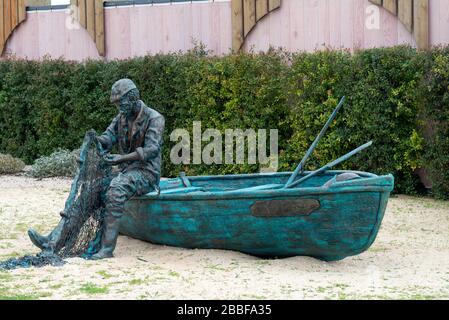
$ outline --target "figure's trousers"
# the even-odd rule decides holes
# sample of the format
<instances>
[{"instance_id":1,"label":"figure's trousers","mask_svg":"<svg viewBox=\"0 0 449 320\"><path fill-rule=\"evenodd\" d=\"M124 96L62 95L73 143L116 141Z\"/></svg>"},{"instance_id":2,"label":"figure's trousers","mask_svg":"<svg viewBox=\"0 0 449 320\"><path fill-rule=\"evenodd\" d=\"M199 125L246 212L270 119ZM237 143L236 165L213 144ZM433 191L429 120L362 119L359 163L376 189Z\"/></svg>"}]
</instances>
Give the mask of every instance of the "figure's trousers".
<instances>
[{"instance_id":1,"label":"figure's trousers","mask_svg":"<svg viewBox=\"0 0 449 320\"><path fill-rule=\"evenodd\" d=\"M133 197L143 195L150 192L155 189L154 186L154 182L148 176L148 175L137 169L124 172L120 172L117 176L113 177L106 192L105 198L106 210L106 216L111 215L115 218L121 218L125 212L124 206L126 202Z\"/></svg>"},{"instance_id":2,"label":"figure's trousers","mask_svg":"<svg viewBox=\"0 0 449 320\"><path fill-rule=\"evenodd\" d=\"M153 179L149 178L149 175L137 169L125 172L121 172L117 174L113 174L105 178L102 183L104 189L101 193L101 197L105 204L106 209L105 218L109 217L118 219L122 217L124 213L124 208L126 201L135 196L143 195L154 190L155 186ZM48 245L53 251L58 252L66 243L70 231L73 225L82 225L89 215L79 215L72 216L63 211L61 214L61 219L58 225L48 236L49 240Z\"/></svg>"}]
</instances>

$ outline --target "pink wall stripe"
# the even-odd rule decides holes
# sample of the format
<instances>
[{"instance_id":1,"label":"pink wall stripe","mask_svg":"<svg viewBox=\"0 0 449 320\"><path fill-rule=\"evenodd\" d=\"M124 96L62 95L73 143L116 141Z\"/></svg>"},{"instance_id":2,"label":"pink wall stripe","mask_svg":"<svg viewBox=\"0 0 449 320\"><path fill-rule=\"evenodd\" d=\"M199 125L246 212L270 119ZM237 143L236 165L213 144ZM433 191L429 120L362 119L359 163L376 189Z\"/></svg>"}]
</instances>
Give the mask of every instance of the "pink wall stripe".
<instances>
[{"instance_id":1,"label":"pink wall stripe","mask_svg":"<svg viewBox=\"0 0 449 320\"><path fill-rule=\"evenodd\" d=\"M367 10L372 4L366 0L283 0L282 7L265 17L249 35L244 46L244 50L265 51L271 46L282 47L290 51L312 51L327 48L347 48L351 50L405 44L416 45L413 37L393 15L380 8L380 28L373 30L366 29ZM105 9L105 20L107 59L118 59L170 51L185 51L193 47L192 39L202 42L217 55L229 54L231 46L231 8L230 1L186 3L166 5L130 6ZM13 55L20 58L39 59L48 56L55 58L63 57L70 60L101 59L92 40L84 28L67 28L68 19L68 11L41 11L29 12L27 20L15 30L7 44L4 56ZM449 0L430 0L430 40L432 45L449 44Z\"/></svg>"}]
</instances>

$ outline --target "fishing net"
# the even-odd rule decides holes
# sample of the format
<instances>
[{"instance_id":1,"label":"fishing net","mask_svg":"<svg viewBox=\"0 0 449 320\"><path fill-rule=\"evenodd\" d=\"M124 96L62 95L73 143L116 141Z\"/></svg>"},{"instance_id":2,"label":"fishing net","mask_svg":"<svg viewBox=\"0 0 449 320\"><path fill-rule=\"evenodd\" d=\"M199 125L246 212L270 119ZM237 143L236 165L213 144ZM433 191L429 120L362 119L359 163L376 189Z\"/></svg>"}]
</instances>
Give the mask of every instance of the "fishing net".
<instances>
[{"instance_id":1,"label":"fishing net","mask_svg":"<svg viewBox=\"0 0 449 320\"><path fill-rule=\"evenodd\" d=\"M41 267L47 265L59 266L65 263L64 259L72 257L79 257L88 258L99 251L103 227L103 220L105 208L105 194L111 178L111 167L103 160L101 144L97 141L95 131L91 130L85 136L79 155L79 167L72 183L70 193L66 201L64 210L61 214L62 218L57 226L48 237L50 247L35 256L27 256L0 262L0 269L12 269L20 267Z\"/></svg>"}]
</instances>

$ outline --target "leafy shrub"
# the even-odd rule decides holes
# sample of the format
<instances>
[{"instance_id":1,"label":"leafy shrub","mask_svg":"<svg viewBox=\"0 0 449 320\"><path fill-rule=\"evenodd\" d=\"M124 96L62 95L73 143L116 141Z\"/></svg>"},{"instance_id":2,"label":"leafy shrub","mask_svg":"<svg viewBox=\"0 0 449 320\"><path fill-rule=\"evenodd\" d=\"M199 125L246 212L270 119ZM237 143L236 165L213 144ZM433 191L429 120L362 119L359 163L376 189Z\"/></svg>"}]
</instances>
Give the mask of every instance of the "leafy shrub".
<instances>
[{"instance_id":1,"label":"leafy shrub","mask_svg":"<svg viewBox=\"0 0 449 320\"><path fill-rule=\"evenodd\" d=\"M39 157L32 166L29 175L35 178L60 177L71 177L76 174L77 166L77 157L79 154L79 149L71 152L67 150L57 150L49 156Z\"/></svg>"},{"instance_id":2,"label":"leafy shrub","mask_svg":"<svg viewBox=\"0 0 449 320\"><path fill-rule=\"evenodd\" d=\"M369 140L374 140L374 146L358 156L343 164L338 168L365 170L380 174L393 173L396 179L396 192L415 194L421 189L415 170L424 165L430 173L434 194L440 198L449 197L448 139L449 71L449 48L437 48L425 53L405 46L391 48L373 49L351 53L344 51L325 51L313 53L288 53L281 50L271 50L266 53L240 53L218 57L212 56L202 46L185 53L159 54L117 61L88 61L80 63L57 60L32 61L14 60L0 60L0 149L31 163L37 158L49 155L60 147L69 151L79 147L86 131L92 128L99 132L104 131L118 110L109 103L110 88L117 79L127 77L133 79L140 89L143 101L166 117L165 143L163 151L163 176L176 176L181 170L191 174L224 174L260 171L259 165L175 165L170 162L170 150L176 142L170 142L170 134L174 129L182 128L192 132L192 121L202 121L202 128L231 129L279 129L280 170L292 170L320 130L341 96L347 96L347 102L308 163L310 169L318 167L338 157ZM423 127L431 121L432 130L427 135ZM75 171L67 170L63 173L70 176Z\"/></svg>"},{"instance_id":3,"label":"leafy shrub","mask_svg":"<svg viewBox=\"0 0 449 320\"><path fill-rule=\"evenodd\" d=\"M6 154L0 154L0 174L14 174L20 172L24 169L25 165L25 164L21 159L15 158L10 155Z\"/></svg>"},{"instance_id":4,"label":"leafy shrub","mask_svg":"<svg viewBox=\"0 0 449 320\"><path fill-rule=\"evenodd\" d=\"M449 199L449 95L449 48L437 48L433 51L428 53L426 67L428 70L424 79L420 97L422 105L421 116L423 123L423 136L426 138L424 159L432 185L432 192L437 198L444 199Z\"/></svg>"},{"instance_id":5,"label":"leafy shrub","mask_svg":"<svg viewBox=\"0 0 449 320\"><path fill-rule=\"evenodd\" d=\"M367 170L382 174L394 173L396 177L396 192L414 193L418 186L419 181L414 172L420 164L419 160L423 150L421 137L417 134L418 121L416 115L420 107L414 99L422 75L421 60L414 49L406 47L364 50L354 55L344 51L317 52L313 54L301 53L294 55L291 69L295 99L289 117L289 125L292 133L286 153L287 160L282 163L298 162L322 127L342 96L347 96L346 103L327 134L322 140L314 155L309 162L312 168L317 168L371 140L375 141L373 147L344 163L341 168L351 170Z\"/></svg>"}]
</instances>

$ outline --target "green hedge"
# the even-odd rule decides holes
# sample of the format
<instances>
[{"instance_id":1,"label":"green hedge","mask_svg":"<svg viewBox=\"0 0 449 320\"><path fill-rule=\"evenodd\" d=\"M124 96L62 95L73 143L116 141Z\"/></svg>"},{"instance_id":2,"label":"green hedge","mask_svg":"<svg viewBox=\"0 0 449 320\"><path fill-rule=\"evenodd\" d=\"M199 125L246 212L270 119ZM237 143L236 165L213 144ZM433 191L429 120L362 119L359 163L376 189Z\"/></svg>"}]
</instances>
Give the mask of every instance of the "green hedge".
<instances>
[{"instance_id":1,"label":"green hedge","mask_svg":"<svg viewBox=\"0 0 449 320\"><path fill-rule=\"evenodd\" d=\"M423 155L423 161L425 161L433 186L432 191L437 198L449 199L449 47L446 48L439 48L427 55L426 68L423 84L420 88L421 91L419 95L422 107L420 116L423 135L426 141L425 146L426 151Z\"/></svg>"},{"instance_id":2,"label":"green hedge","mask_svg":"<svg viewBox=\"0 0 449 320\"><path fill-rule=\"evenodd\" d=\"M280 50L272 50L264 54L245 53L218 57L210 55L201 45L187 53L160 54L120 61L88 61L83 64L58 60L46 60L39 62L16 60L0 60L0 152L10 153L30 163L39 156L48 155L58 148L71 149L78 148L86 131L91 128L103 131L117 112L109 102L110 86L120 77L129 77L137 83L145 102L165 115L167 126L165 141L163 175L176 176L180 170L191 174L207 174L257 172L260 168L255 165L185 165L175 166L169 162L169 152L175 142L170 142L169 135L174 128L185 128L192 131L192 121L202 121L203 128L279 129L280 170L291 170L300 159L329 116L341 96L347 95L347 103L310 160L309 168L315 168L372 139L376 142L371 149L344 164L339 168L367 170L377 173L393 173L396 178L396 191L411 194L417 193L421 187L414 170L425 165L434 185L433 192L440 198L449 198L449 87L449 49L438 48L428 52L419 52L409 47L400 47L366 50L351 54L345 51L328 51L313 53L287 53ZM429 119L434 125L428 131Z\"/></svg>"}]
</instances>

